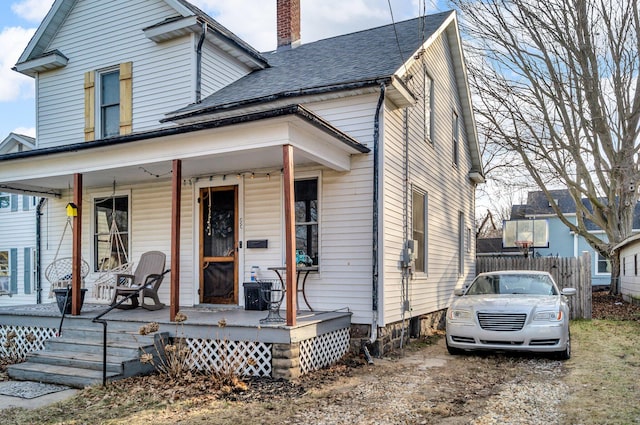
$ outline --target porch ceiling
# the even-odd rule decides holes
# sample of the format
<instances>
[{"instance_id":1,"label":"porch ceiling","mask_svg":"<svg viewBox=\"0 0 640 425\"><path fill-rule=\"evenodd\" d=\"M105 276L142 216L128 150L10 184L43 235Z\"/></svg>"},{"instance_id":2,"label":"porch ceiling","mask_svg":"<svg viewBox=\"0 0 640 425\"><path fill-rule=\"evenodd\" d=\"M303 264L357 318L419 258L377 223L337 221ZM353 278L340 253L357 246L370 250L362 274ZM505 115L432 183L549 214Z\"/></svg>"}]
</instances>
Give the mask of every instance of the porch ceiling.
<instances>
[{"instance_id":1,"label":"porch ceiling","mask_svg":"<svg viewBox=\"0 0 640 425\"><path fill-rule=\"evenodd\" d=\"M46 149L40 154L35 151L9 158L0 158L0 192L30 192L42 196L52 196L72 186L74 173L82 173L85 187L109 186L115 181L119 184L141 183L171 178L172 160L182 159L182 178L249 172L255 170L282 169L282 146L288 144L293 145L295 165L318 164L340 171L348 171L351 165L350 158L353 154L362 153L363 149L345 142L344 138L326 131L296 115L287 115L274 118L222 127L199 129L187 132L180 132L118 143L103 143L95 147L79 144L59 149Z\"/></svg>"}]
</instances>

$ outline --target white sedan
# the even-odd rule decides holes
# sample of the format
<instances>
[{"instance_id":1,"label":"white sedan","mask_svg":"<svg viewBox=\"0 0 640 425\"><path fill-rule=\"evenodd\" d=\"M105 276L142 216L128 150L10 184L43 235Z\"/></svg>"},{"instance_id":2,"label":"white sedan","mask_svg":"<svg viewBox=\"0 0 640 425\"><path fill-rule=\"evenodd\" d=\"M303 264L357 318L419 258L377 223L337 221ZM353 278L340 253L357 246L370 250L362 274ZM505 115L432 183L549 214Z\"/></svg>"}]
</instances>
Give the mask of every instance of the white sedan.
<instances>
[{"instance_id":1,"label":"white sedan","mask_svg":"<svg viewBox=\"0 0 640 425\"><path fill-rule=\"evenodd\" d=\"M479 274L468 288L455 290L457 297L448 309L446 317L446 345L450 354L460 354L467 350L524 351L550 353L556 357L565 360L570 358L571 352L569 324L569 310L566 297L576 293L575 288L565 288L561 292L550 274L546 272L522 270L524 271L499 271Z\"/></svg>"}]
</instances>

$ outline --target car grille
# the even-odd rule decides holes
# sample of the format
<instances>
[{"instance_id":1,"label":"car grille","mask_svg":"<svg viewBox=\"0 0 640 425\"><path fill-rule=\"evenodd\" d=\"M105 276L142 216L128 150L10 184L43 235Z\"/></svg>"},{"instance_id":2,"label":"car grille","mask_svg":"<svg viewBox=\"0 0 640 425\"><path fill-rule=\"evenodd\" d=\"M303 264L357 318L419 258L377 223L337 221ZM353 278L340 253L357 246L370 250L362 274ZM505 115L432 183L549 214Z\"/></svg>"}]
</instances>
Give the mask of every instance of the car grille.
<instances>
[{"instance_id":1,"label":"car grille","mask_svg":"<svg viewBox=\"0 0 640 425\"><path fill-rule=\"evenodd\" d=\"M482 329L494 331L503 331L507 332L512 331L518 331L522 329L526 320L526 314L514 314L492 313L483 313L479 312L477 315L479 323Z\"/></svg>"}]
</instances>

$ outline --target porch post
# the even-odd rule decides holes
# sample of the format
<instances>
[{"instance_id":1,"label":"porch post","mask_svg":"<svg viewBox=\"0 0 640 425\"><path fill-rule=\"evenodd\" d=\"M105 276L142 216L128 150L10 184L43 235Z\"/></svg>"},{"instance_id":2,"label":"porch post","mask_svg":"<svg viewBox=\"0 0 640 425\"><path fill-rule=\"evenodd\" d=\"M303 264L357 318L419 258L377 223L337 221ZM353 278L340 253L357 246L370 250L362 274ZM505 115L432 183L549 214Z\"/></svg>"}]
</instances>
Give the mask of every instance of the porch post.
<instances>
[{"instance_id":1,"label":"porch post","mask_svg":"<svg viewBox=\"0 0 640 425\"><path fill-rule=\"evenodd\" d=\"M181 165L182 161L179 159L174 159L172 165L172 207L171 230L171 255L170 308L170 320L174 321L179 308L179 292L180 286L179 282L180 270L180 222L181 200Z\"/></svg>"},{"instance_id":2,"label":"porch post","mask_svg":"<svg viewBox=\"0 0 640 425\"><path fill-rule=\"evenodd\" d=\"M82 266L81 268L82 256L81 252L82 218L82 197L83 185L82 174L74 173L73 195L74 203L77 208L77 215L73 217L72 248L72 296L71 311L74 316L80 315L81 306Z\"/></svg>"},{"instance_id":3,"label":"porch post","mask_svg":"<svg viewBox=\"0 0 640 425\"><path fill-rule=\"evenodd\" d=\"M295 217L294 174L293 149L292 145L283 145L284 206L285 222L285 250L286 272L286 320L287 326L296 326L296 321L297 292L296 271L295 240Z\"/></svg>"}]
</instances>

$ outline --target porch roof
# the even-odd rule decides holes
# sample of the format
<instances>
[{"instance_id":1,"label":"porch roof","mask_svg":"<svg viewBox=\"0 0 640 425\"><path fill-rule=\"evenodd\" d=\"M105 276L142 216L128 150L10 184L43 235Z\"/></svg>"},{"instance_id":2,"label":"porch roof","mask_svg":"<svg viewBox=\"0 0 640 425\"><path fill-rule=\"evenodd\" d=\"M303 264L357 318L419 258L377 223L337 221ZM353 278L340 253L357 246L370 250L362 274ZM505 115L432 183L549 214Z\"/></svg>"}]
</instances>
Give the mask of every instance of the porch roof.
<instances>
[{"instance_id":1,"label":"porch roof","mask_svg":"<svg viewBox=\"0 0 640 425\"><path fill-rule=\"evenodd\" d=\"M249 170L282 169L281 146L287 144L294 146L294 164L319 164L340 171L350 170L350 155L368 153L370 149L300 105L291 105L256 113L238 115L194 124L178 126L105 139L0 155L0 190L6 192L20 192L43 196L58 196L61 191L70 187L73 175L77 173L84 174L84 184L89 187L109 185L116 179L119 184L153 181L170 173L172 159L183 160L183 177L194 177L214 174L232 174Z\"/></svg>"}]
</instances>

